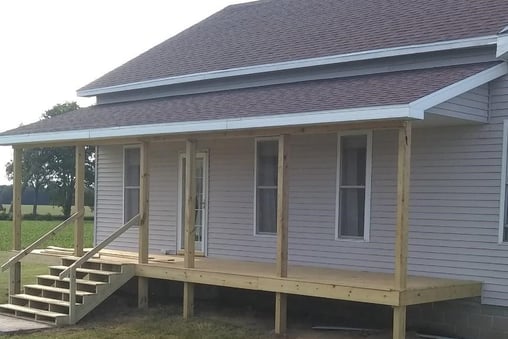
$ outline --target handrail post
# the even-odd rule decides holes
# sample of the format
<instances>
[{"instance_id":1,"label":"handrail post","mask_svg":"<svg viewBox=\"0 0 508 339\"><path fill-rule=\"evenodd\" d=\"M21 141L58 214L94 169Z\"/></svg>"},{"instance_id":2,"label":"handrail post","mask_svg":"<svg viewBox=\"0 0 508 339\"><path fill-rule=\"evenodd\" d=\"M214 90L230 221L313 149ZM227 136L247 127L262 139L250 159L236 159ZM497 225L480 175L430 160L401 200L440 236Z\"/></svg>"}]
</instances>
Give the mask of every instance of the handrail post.
<instances>
[{"instance_id":1,"label":"handrail post","mask_svg":"<svg viewBox=\"0 0 508 339\"><path fill-rule=\"evenodd\" d=\"M139 213L140 217L139 224L139 230L138 261L140 264L144 264L148 263L149 242L149 192L150 178L149 159L150 147L148 142L143 142L140 152L140 184L139 207ZM148 278L144 277L138 277L138 308L148 308L148 297L149 291Z\"/></svg>"},{"instance_id":2,"label":"handrail post","mask_svg":"<svg viewBox=\"0 0 508 339\"><path fill-rule=\"evenodd\" d=\"M196 161L196 140L187 140L186 145L186 153L185 192L185 227L184 250L184 268L194 268L195 264L195 212L196 182L196 175L195 171ZM183 318L187 319L193 316L194 310L194 284L189 282L184 282L183 299Z\"/></svg>"},{"instance_id":3,"label":"handrail post","mask_svg":"<svg viewBox=\"0 0 508 339\"><path fill-rule=\"evenodd\" d=\"M85 150L84 146L77 145L75 149L75 204L76 212L81 213L79 217L75 221L74 244L74 255L79 257L83 255L84 251L84 192L85 170Z\"/></svg>"},{"instance_id":4,"label":"handrail post","mask_svg":"<svg viewBox=\"0 0 508 339\"><path fill-rule=\"evenodd\" d=\"M13 230L12 235L13 237L12 250L21 250L21 223L22 219L21 206L22 164L22 155L23 149L19 148L13 148L13 181L12 220ZM9 295L20 293L21 289L21 262L17 262L12 266L10 268L9 279Z\"/></svg>"},{"instance_id":5,"label":"handrail post","mask_svg":"<svg viewBox=\"0 0 508 339\"><path fill-rule=\"evenodd\" d=\"M71 268L69 276L69 324L75 324L76 320L76 291L77 287L76 280L76 270L75 268Z\"/></svg>"}]
</instances>

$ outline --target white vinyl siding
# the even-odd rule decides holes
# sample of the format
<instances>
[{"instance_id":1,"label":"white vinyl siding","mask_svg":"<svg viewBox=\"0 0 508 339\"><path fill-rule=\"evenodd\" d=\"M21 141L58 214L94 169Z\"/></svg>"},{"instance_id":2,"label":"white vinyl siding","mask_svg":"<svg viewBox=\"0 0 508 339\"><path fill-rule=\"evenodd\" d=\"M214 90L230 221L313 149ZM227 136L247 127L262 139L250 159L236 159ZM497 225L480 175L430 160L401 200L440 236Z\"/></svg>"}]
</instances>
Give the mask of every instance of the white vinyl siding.
<instances>
[{"instance_id":1,"label":"white vinyl siding","mask_svg":"<svg viewBox=\"0 0 508 339\"><path fill-rule=\"evenodd\" d=\"M409 274L477 280L484 283L482 303L508 306L508 243L498 243L500 220L501 171L503 148L503 125L508 116L508 76L490 83L489 123L463 126L438 126L414 129L413 134L409 232ZM291 136L289 165L289 260L291 264L311 265L372 271L393 272L395 232L397 160L397 133L391 129L372 132L372 172L370 220L370 241L337 241L336 193L338 143L336 134ZM208 256L250 261L275 262L276 238L255 236L253 230L254 211L255 145L254 137L200 142L199 148L209 150L209 199ZM150 161L150 251L156 253L163 249L176 250L178 182L178 153L184 151L183 143L153 143ZM100 146L97 198L97 237L100 242L122 224L122 146ZM137 230L133 229L111 247L137 250Z\"/></svg>"},{"instance_id":2,"label":"white vinyl siding","mask_svg":"<svg viewBox=\"0 0 508 339\"><path fill-rule=\"evenodd\" d=\"M500 244L504 242L508 241L508 201L507 197L508 191L507 187L508 183L507 177L508 145L508 120L504 120L503 129L502 163L501 177L500 198L500 217L498 241Z\"/></svg>"}]
</instances>

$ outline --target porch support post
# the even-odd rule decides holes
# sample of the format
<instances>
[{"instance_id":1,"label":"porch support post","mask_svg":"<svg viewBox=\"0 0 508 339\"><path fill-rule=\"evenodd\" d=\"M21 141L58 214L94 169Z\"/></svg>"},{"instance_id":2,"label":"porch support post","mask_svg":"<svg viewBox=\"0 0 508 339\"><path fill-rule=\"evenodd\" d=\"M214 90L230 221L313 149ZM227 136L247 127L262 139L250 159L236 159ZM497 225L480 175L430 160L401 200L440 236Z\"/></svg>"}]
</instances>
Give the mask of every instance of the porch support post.
<instances>
[{"instance_id":1,"label":"porch support post","mask_svg":"<svg viewBox=\"0 0 508 339\"><path fill-rule=\"evenodd\" d=\"M195 180L196 156L196 142L193 140L186 140L186 157L185 188L185 223L184 246L184 268L194 268L195 264L195 206L196 184ZM183 316L185 320L193 316L194 310L194 284L192 283L184 282L183 309Z\"/></svg>"},{"instance_id":2,"label":"porch support post","mask_svg":"<svg viewBox=\"0 0 508 339\"><path fill-rule=\"evenodd\" d=\"M21 225L22 217L21 208L22 174L22 154L23 150L20 148L13 148L13 187L12 210L12 249L17 251L21 250ZM18 262L10 268L9 293L11 295L20 293L21 289L21 262Z\"/></svg>"},{"instance_id":3,"label":"porch support post","mask_svg":"<svg viewBox=\"0 0 508 339\"><path fill-rule=\"evenodd\" d=\"M279 137L278 150L278 165L277 198L277 247L276 270L276 275L280 277L287 277L288 265L288 192L289 188L288 183L289 179L288 170L289 144L289 139L288 135L282 135ZM287 294L283 293L276 293L275 308L275 330L276 334L285 334L287 327Z\"/></svg>"},{"instance_id":4,"label":"porch support post","mask_svg":"<svg viewBox=\"0 0 508 339\"><path fill-rule=\"evenodd\" d=\"M149 187L150 181L149 160L150 144L144 141L140 149L140 174L139 213L140 217L139 222L139 233L138 260L140 264L144 264L148 263L149 241ZM148 278L144 277L138 277L138 308L148 308Z\"/></svg>"},{"instance_id":5,"label":"porch support post","mask_svg":"<svg viewBox=\"0 0 508 339\"><path fill-rule=\"evenodd\" d=\"M407 284L407 267L408 245L408 230L409 200L410 175L411 143L411 135L412 129L411 122L405 121L399 130L398 151L397 186L397 207L396 228L395 251L395 267L394 282L395 290L400 291L406 290ZM404 339L406 328L406 306L402 305L394 307L393 324L393 339Z\"/></svg>"},{"instance_id":6,"label":"porch support post","mask_svg":"<svg viewBox=\"0 0 508 339\"><path fill-rule=\"evenodd\" d=\"M75 204L76 212L81 213L78 217L75 222L74 243L74 255L78 257L83 256L84 252L84 192L85 170L85 147L78 145L75 148Z\"/></svg>"}]
</instances>

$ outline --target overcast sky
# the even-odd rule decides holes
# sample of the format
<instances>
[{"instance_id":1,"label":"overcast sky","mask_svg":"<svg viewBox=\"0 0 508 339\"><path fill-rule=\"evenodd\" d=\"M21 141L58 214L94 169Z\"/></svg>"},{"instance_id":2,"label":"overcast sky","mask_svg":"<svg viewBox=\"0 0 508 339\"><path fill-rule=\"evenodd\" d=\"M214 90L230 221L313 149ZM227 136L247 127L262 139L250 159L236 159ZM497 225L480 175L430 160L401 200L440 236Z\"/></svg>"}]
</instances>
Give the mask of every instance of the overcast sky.
<instances>
[{"instance_id":1,"label":"overcast sky","mask_svg":"<svg viewBox=\"0 0 508 339\"><path fill-rule=\"evenodd\" d=\"M170 37L228 5L247 1L241 0L59 0L14 0L0 2L0 106L1 118L0 131L37 121L45 111L58 103L77 100L82 107L93 104L94 100L79 98L75 95L76 90L155 45ZM12 158L12 150L7 147L0 147L0 184L7 183L3 165Z\"/></svg>"}]
</instances>

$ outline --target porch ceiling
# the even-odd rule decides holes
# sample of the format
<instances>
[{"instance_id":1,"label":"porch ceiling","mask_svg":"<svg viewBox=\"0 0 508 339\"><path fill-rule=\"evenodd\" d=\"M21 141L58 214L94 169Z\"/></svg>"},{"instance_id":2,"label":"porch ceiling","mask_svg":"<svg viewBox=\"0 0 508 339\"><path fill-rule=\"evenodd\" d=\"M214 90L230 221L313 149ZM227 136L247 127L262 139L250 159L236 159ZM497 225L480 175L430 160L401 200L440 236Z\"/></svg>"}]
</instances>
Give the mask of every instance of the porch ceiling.
<instances>
[{"instance_id":1,"label":"porch ceiling","mask_svg":"<svg viewBox=\"0 0 508 339\"><path fill-rule=\"evenodd\" d=\"M489 81L495 76L500 76L499 63L482 63L471 65L453 66L350 77L223 91L113 104L104 104L81 109L5 132L0 134L0 145L70 141L89 141L105 139L150 136L172 134L238 130L269 127L295 126L389 119L400 119L423 118L423 110L430 104L469 89L471 87L454 85L473 79L472 84Z\"/></svg>"}]
</instances>

